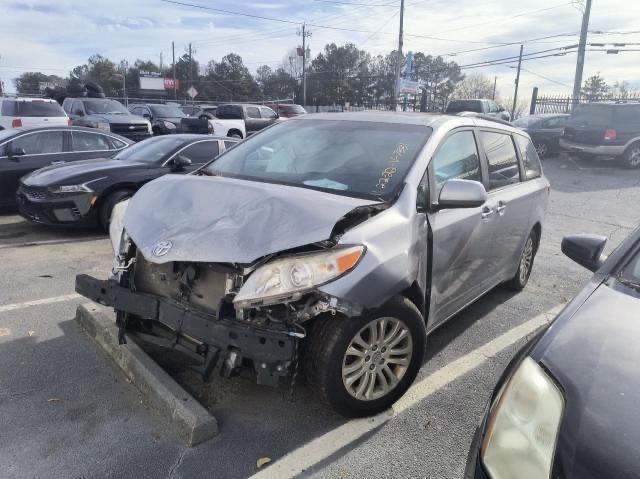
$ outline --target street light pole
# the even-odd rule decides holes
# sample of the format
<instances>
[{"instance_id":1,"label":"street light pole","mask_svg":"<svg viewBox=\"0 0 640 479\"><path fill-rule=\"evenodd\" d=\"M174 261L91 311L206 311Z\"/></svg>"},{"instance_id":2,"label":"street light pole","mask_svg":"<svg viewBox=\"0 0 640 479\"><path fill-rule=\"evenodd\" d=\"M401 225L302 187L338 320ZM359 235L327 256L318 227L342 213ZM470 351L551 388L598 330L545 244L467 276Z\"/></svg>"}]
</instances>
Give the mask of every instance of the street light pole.
<instances>
[{"instance_id":1,"label":"street light pole","mask_svg":"<svg viewBox=\"0 0 640 479\"><path fill-rule=\"evenodd\" d=\"M404 0L401 0L400 7L399 39L398 44L398 50L396 70L396 80L394 90L394 110L397 110L397 103L399 99L400 93L400 80L402 64L403 33L404 2Z\"/></svg>"},{"instance_id":2,"label":"street light pole","mask_svg":"<svg viewBox=\"0 0 640 479\"><path fill-rule=\"evenodd\" d=\"M515 83L515 88L513 101L513 105L511 114L512 120L515 119L516 108L517 104L517 99L519 84L523 51L523 45L521 44L516 78Z\"/></svg>"},{"instance_id":3,"label":"street light pole","mask_svg":"<svg viewBox=\"0 0 640 479\"><path fill-rule=\"evenodd\" d=\"M123 72L123 93L125 105L125 107L128 107L128 100L126 86L126 76L128 68L128 64L126 60L124 60L122 64Z\"/></svg>"},{"instance_id":4,"label":"street light pole","mask_svg":"<svg viewBox=\"0 0 640 479\"><path fill-rule=\"evenodd\" d=\"M589 22L592 0L586 0L585 9L583 15L578 51L577 61L574 81L573 94L573 103L574 105L578 103L580 94L585 57L585 53Z\"/></svg>"},{"instance_id":5,"label":"street light pole","mask_svg":"<svg viewBox=\"0 0 640 479\"><path fill-rule=\"evenodd\" d=\"M303 92L303 96L302 101L303 107L306 107L306 96L307 98L306 91L306 38L311 36L311 32L306 31L306 25L307 24L303 23L301 31L297 33L302 36L302 61L303 59L302 68L302 76Z\"/></svg>"}]
</instances>

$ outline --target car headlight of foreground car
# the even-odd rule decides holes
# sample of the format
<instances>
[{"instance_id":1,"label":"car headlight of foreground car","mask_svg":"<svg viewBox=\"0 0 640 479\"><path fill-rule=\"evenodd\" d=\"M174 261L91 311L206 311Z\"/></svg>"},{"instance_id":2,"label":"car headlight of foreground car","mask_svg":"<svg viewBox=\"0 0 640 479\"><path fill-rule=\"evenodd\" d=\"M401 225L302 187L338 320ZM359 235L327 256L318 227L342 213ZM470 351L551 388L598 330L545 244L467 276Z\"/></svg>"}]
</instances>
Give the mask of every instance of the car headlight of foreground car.
<instances>
[{"instance_id":1,"label":"car headlight of foreground car","mask_svg":"<svg viewBox=\"0 0 640 479\"><path fill-rule=\"evenodd\" d=\"M120 256L121 250L121 242L124 230L124 217L129 200L125 200L116 204L113 208L109 228L109 232L113 250L116 257Z\"/></svg>"},{"instance_id":2,"label":"car headlight of foreground car","mask_svg":"<svg viewBox=\"0 0 640 479\"><path fill-rule=\"evenodd\" d=\"M364 246L350 246L337 248L319 253L313 253L273 260L260 267L250 275L234 299L235 305L241 308L256 305L274 304L285 298L308 291L313 288L338 278L355 267L363 255L365 250Z\"/></svg>"},{"instance_id":3,"label":"car headlight of foreground car","mask_svg":"<svg viewBox=\"0 0 640 479\"><path fill-rule=\"evenodd\" d=\"M80 184L76 185L65 185L50 187L49 190L51 193L56 194L75 193L82 192L93 193L93 190L89 188L86 184Z\"/></svg>"},{"instance_id":4,"label":"car headlight of foreground car","mask_svg":"<svg viewBox=\"0 0 640 479\"><path fill-rule=\"evenodd\" d=\"M564 407L564 399L562 393L555 383L533 359L526 357L499 394L488 417L487 428L480 454L481 460L490 477L496 479L518 478L523 479L548 479L550 475L558 432Z\"/></svg>"}]
</instances>

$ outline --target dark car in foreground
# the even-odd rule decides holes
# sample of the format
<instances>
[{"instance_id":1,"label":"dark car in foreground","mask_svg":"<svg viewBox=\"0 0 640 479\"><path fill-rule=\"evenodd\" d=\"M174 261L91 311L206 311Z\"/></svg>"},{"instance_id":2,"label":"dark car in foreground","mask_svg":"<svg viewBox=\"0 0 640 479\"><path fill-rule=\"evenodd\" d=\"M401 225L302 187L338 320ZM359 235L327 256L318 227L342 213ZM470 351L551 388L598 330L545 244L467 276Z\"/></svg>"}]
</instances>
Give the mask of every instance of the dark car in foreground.
<instances>
[{"instance_id":1,"label":"dark car in foreground","mask_svg":"<svg viewBox=\"0 0 640 479\"><path fill-rule=\"evenodd\" d=\"M47 166L110 156L132 144L131 140L115 134L98 130L78 127L60 126L49 126L45 127L27 127L11 129L0 131L0 207L14 207L20 178L33 171Z\"/></svg>"},{"instance_id":2,"label":"dark car in foreground","mask_svg":"<svg viewBox=\"0 0 640 479\"><path fill-rule=\"evenodd\" d=\"M640 476L640 411L640 274L640 228L638 228L606 259L602 254L607 238L590 235L567 236L562 243L562 250L567 256L595 273L590 282L564 309L544 332L524 347L508 367L496 387L470 450L465 478L480 479L539 478L595 479L600 478L631 479Z\"/></svg>"},{"instance_id":3,"label":"dark car in foreground","mask_svg":"<svg viewBox=\"0 0 640 479\"><path fill-rule=\"evenodd\" d=\"M133 145L111 158L97 159L47 167L34 172L21 179L17 197L20 214L30 221L52 225L85 226L99 225L107 231L113 207L118 203L133 195L143 184L169 173L187 173L196 169L213 159L228 146L233 145L237 140L210 136L177 134L148 139Z\"/></svg>"},{"instance_id":4,"label":"dark car in foreground","mask_svg":"<svg viewBox=\"0 0 640 479\"><path fill-rule=\"evenodd\" d=\"M560 151L559 141L569 116L568 114L540 114L522 117L512 122L513 125L526 131L530 136L537 150L539 157L544 158Z\"/></svg>"},{"instance_id":5,"label":"dark car in foreground","mask_svg":"<svg viewBox=\"0 0 640 479\"><path fill-rule=\"evenodd\" d=\"M196 173L182 177L168 175L146 185L113 215L111 234L117 266L110 281L79 274L75 289L84 296L116 309L121 334L134 334L196 358L205 380L217 368L225 377L252 365L258 384L274 385L304 369L321 398L345 416L364 416L386 409L407 391L423 363L426 335L489 290L503 283L518 291L526 286L538 246L550 188L528 135L506 124L469 117L392 112L303 115L287 120L241 142Z\"/></svg>"},{"instance_id":6,"label":"dark car in foreground","mask_svg":"<svg viewBox=\"0 0 640 479\"><path fill-rule=\"evenodd\" d=\"M179 133L188 133L205 134L209 133L209 125L207 119L189 118L178 105L150 104L133 103L129 105L129 111L134 115L142 117L150 121L154 136Z\"/></svg>"},{"instance_id":7,"label":"dark car in foreground","mask_svg":"<svg viewBox=\"0 0 640 479\"><path fill-rule=\"evenodd\" d=\"M640 168L640 103L632 102L596 102L577 105L572 112L560 141L561 148L582 158L606 157L615 159L628 168Z\"/></svg>"},{"instance_id":8,"label":"dark car in foreground","mask_svg":"<svg viewBox=\"0 0 640 479\"><path fill-rule=\"evenodd\" d=\"M65 98L62 106L74 126L80 126L105 130L124 136L134 141L140 141L153 135L150 122L142 117L133 115L119 102L112 99L89 97L81 97L79 98Z\"/></svg>"}]
</instances>

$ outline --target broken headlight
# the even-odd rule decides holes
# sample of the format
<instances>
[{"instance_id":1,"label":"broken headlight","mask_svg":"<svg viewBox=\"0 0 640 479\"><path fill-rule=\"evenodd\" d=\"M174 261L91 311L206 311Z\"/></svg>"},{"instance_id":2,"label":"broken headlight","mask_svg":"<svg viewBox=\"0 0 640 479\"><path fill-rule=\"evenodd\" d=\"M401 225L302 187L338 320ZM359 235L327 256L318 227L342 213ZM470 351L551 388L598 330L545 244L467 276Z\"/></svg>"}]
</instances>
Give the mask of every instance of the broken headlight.
<instances>
[{"instance_id":1,"label":"broken headlight","mask_svg":"<svg viewBox=\"0 0 640 479\"><path fill-rule=\"evenodd\" d=\"M118 256L120 251L120 245L124 229L124 225L123 223L124 217L129 200L118 202L113 208L109 226L109 232L113 250L116 256Z\"/></svg>"},{"instance_id":2,"label":"broken headlight","mask_svg":"<svg viewBox=\"0 0 640 479\"><path fill-rule=\"evenodd\" d=\"M358 262L363 255L365 250L364 246L352 246L336 248L332 250L319 253L306 254L273 260L260 267L250 275L234 299L236 306L241 308L254 305L271 304L288 297L305 292L315 287L336 279L351 270Z\"/></svg>"}]
</instances>

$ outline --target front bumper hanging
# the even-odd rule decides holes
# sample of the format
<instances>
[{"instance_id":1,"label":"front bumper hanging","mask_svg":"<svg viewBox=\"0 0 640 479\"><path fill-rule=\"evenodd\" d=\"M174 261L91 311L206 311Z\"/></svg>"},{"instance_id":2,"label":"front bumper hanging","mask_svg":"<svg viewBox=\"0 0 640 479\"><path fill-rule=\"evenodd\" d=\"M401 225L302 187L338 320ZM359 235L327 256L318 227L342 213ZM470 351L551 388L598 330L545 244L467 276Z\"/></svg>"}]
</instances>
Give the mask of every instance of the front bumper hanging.
<instances>
[{"instance_id":1,"label":"front bumper hanging","mask_svg":"<svg viewBox=\"0 0 640 479\"><path fill-rule=\"evenodd\" d=\"M214 352L203 355L203 359L211 360L214 356L217 363L228 371L237 367L243 358L252 359L258 375L258 383L274 385L278 383L278 377L287 375L289 367L296 359L296 343L298 339L284 331L273 330L236 320L220 319L214 315L191 309L186 305L158 296L133 291L120 285L114 280L101 280L85 274L76 275L76 292L98 303L112 307L118 312L127 313L137 317L159 323L172 331L177 339L181 336L191 338L211 348ZM205 371L211 367L205 363Z\"/></svg>"}]
</instances>

